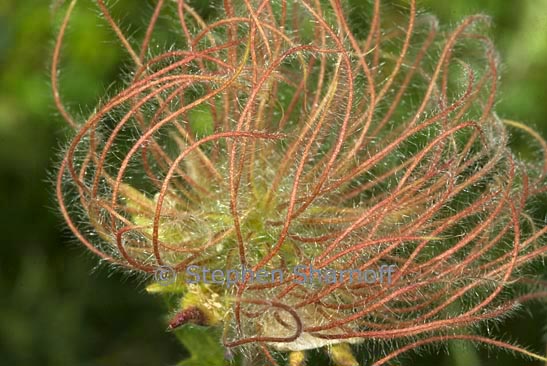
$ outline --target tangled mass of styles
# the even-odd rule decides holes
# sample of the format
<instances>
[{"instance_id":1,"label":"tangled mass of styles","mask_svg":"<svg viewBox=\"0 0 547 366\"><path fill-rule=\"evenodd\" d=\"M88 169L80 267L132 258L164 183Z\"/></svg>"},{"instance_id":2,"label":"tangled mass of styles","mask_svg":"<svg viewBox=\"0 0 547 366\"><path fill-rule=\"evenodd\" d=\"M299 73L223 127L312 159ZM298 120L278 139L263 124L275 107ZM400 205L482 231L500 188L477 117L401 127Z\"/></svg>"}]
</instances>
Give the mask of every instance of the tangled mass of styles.
<instances>
[{"instance_id":1,"label":"tangled mass of styles","mask_svg":"<svg viewBox=\"0 0 547 366\"><path fill-rule=\"evenodd\" d=\"M58 172L57 194L63 216L71 230L88 249L113 266L152 275L159 266L183 274L190 265L215 269L286 270L282 280L257 283L244 278L230 286L207 283L189 284L179 279L166 286L152 283L147 290L177 298L168 327L181 330L191 323L222 330L218 343L263 365L305 365L306 351L323 347L335 364L342 366L364 365L353 354L356 348L369 355L370 364L382 365L412 349L459 339L544 359L525 348L490 335L485 329L514 312L523 302L546 297L545 285L534 275L547 250L547 227L533 207L546 191L547 146L538 134L522 123L501 119L494 111L498 82L498 59L492 43L484 34L489 22L485 16L471 16L450 29L439 27L433 16L418 14L414 0L404 10L389 15L379 0L372 1L363 15L369 28L355 28L350 20L355 12L340 0L223 0L207 19L185 2L158 0L140 41L125 33L103 0L97 0L98 10L131 60L125 86L101 102L90 116L73 118L58 91L58 74L64 36L77 3L68 4L53 55L52 84L58 110L74 130ZM348 280L297 283L289 271L296 266L342 270L396 267L389 281L360 282ZM521 160L508 148L508 133L525 134L538 156ZM180 45L166 49L155 37L160 22L180 38Z\"/></svg>"}]
</instances>

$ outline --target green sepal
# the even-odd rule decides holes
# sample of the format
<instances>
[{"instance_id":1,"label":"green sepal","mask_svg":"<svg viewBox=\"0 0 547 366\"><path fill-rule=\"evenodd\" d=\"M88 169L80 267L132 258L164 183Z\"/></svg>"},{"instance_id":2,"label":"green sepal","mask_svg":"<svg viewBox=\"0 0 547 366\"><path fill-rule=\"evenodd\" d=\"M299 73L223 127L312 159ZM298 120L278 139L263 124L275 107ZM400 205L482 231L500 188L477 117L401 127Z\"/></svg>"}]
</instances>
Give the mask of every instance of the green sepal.
<instances>
[{"instance_id":1,"label":"green sepal","mask_svg":"<svg viewBox=\"0 0 547 366\"><path fill-rule=\"evenodd\" d=\"M188 324L181 327L174 332L177 337L190 354L188 358L178 363L177 366L224 366L229 365L232 363L225 359L225 349L221 343L222 331L221 327L207 327Z\"/></svg>"},{"instance_id":2,"label":"green sepal","mask_svg":"<svg viewBox=\"0 0 547 366\"><path fill-rule=\"evenodd\" d=\"M175 281L174 283L168 284L163 283L159 282L155 282L151 284L146 287L146 291L150 294L177 294L184 293L186 290L185 284Z\"/></svg>"}]
</instances>

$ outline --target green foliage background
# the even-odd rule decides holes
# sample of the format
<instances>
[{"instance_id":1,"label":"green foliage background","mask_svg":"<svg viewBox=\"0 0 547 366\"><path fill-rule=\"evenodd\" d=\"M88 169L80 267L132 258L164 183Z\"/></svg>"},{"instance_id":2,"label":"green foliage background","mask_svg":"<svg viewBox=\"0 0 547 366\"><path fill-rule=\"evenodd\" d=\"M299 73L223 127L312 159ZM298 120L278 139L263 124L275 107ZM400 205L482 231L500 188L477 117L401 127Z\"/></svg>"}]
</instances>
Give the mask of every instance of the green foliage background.
<instances>
[{"instance_id":1,"label":"green foliage background","mask_svg":"<svg viewBox=\"0 0 547 366\"><path fill-rule=\"evenodd\" d=\"M62 12L52 12L52 1L36 0L1 0L0 5L0 193L0 365L171 365L187 355L174 337L165 332L164 307L161 301L145 294L142 280L97 265L97 260L86 253L69 234L56 210L51 177L62 141L66 141L67 129L54 108L49 85L49 69L54 37ZM533 126L547 139L547 0L422 0L420 4L438 16L443 24L452 24L465 15L479 12L492 15L495 25L492 32L503 60L502 85L497 111L502 117L522 121ZM93 1L81 0L70 27L62 63L61 92L73 112L95 104L111 83L120 82L122 68L128 61L106 26L97 21ZM468 366L526 366L538 364L495 351L477 353L451 345L451 355L416 356L405 365ZM537 352L544 353L547 311L537 306L531 312L504 323L496 333L530 347ZM151 12L151 0L120 0L116 8L117 18L140 19ZM522 153L526 153L527 140L515 137L513 143ZM193 2L207 12L207 0ZM166 31L164 41L168 45L173 35ZM350 0L357 8L363 4L363 0ZM391 1L396 5L404 5L405 1ZM138 35L143 29L132 29Z\"/></svg>"}]
</instances>

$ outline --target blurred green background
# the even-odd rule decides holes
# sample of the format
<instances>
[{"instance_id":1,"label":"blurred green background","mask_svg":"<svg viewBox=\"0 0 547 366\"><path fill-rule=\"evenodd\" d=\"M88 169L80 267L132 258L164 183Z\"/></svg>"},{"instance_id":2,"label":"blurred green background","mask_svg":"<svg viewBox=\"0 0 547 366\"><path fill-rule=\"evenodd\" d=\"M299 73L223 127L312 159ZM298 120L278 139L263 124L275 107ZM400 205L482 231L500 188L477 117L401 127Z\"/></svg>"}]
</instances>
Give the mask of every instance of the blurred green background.
<instances>
[{"instance_id":1,"label":"blurred green background","mask_svg":"<svg viewBox=\"0 0 547 366\"><path fill-rule=\"evenodd\" d=\"M63 12L53 12L53 1L31 0L0 0L0 191L0 365L172 365L185 355L173 336L164 332L163 302L144 294L142 281L119 272L113 272L102 266L71 237L57 212L51 175L58 160L57 155L69 132L53 105L49 80L49 68L55 33ZM452 24L465 15L479 12L492 15L495 25L492 32L503 60L502 85L497 111L501 117L527 122L547 137L547 0L422 0L420 5L438 16L443 24ZM94 2L81 0L72 20L63 54L60 83L62 94L73 112L86 114L113 82L120 81L120 71L128 61L117 44L114 36L103 23L97 22ZM537 352L544 352L547 312L537 306L531 311L504 323L497 332L530 347ZM116 6L116 14L123 24L133 24L131 30L137 38L144 30L135 27L144 16L150 14L152 1L145 0L120 0ZM450 355L416 356L408 365L478 366L475 356L454 348ZM540 365L502 352L480 352L481 365Z\"/></svg>"}]
</instances>

